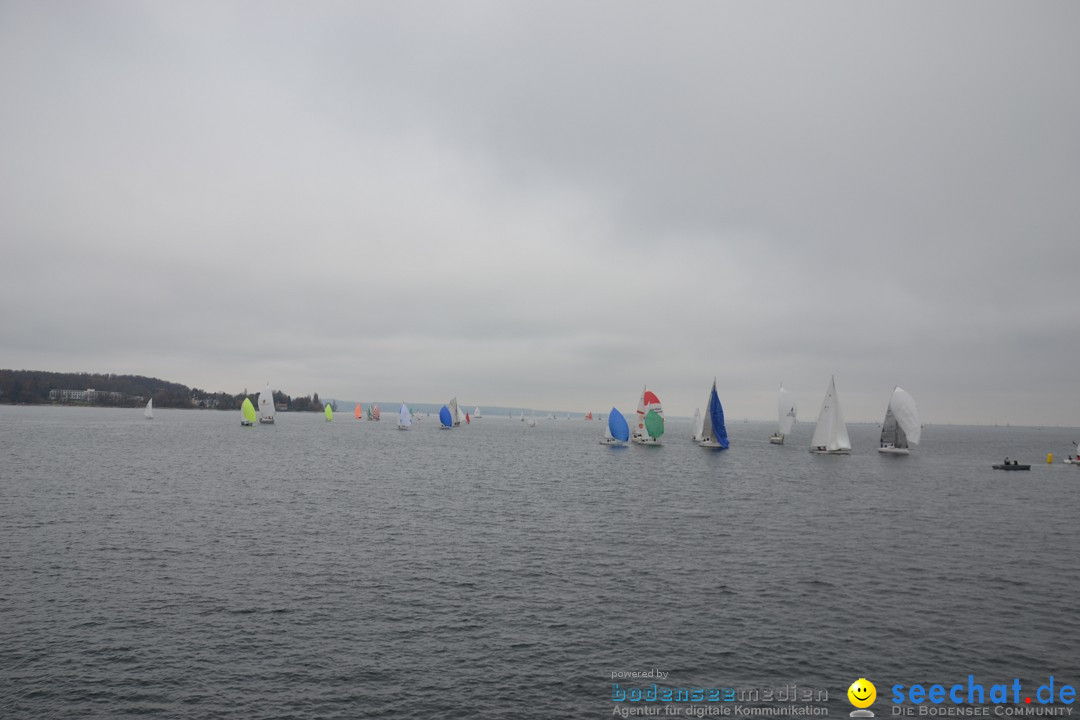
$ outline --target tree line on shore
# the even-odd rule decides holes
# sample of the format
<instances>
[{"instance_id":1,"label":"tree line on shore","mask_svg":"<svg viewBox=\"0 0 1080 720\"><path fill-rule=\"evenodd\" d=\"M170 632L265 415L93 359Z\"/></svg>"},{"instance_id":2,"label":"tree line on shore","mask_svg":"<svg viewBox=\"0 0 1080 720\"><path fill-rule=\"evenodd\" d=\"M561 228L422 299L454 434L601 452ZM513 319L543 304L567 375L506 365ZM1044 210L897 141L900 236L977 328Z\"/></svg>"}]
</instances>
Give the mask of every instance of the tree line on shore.
<instances>
[{"instance_id":1,"label":"tree line on shore","mask_svg":"<svg viewBox=\"0 0 1080 720\"><path fill-rule=\"evenodd\" d=\"M258 392L232 394L221 392L211 392L160 379L136 375L82 373L62 373L41 371L0 369L0 404L57 404L132 407L144 404L152 398L155 408L207 408L223 410L238 410L246 396L256 403ZM313 396L292 397L280 391L273 391L275 405L291 411L322 412L323 405L316 392ZM90 389L94 389L93 395L82 392ZM62 391L77 391L74 395Z\"/></svg>"}]
</instances>

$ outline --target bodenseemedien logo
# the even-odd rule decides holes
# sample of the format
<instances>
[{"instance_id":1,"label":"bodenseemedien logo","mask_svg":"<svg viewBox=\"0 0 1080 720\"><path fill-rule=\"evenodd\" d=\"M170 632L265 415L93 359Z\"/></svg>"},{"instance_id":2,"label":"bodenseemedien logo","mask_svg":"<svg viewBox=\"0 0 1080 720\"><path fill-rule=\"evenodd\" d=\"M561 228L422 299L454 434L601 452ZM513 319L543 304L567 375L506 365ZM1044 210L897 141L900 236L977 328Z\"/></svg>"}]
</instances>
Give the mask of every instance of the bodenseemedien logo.
<instances>
[{"instance_id":1,"label":"bodenseemedien logo","mask_svg":"<svg viewBox=\"0 0 1080 720\"><path fill-rule=\"evenodd\" d=\"M850 702L856 709L850 713L850 717L874 717L874 713L866 708L873 704L876 698L876 689L874 685L865 678L858 678L848 689L848 697Z\"/></svg>"}]
</instances>

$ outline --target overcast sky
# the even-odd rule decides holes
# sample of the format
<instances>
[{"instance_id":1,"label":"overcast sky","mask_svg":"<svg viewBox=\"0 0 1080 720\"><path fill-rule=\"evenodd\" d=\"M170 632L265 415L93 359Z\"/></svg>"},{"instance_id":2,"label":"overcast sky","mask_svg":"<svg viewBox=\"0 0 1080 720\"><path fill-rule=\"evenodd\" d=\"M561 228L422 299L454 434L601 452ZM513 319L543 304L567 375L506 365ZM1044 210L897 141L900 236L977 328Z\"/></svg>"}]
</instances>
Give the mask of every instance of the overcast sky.
<instances>
[{"instance_id":1,"label":"overcast sky","mask_svg":"<svg viewBox=\"0 0 1080 720\"><path fill-rule=\"evenodd\" d=\"M268 381L290 395L475 404L581 411L632 410L645 383L675 416L703 406L714 375L729 417L772 418L781 380L812 422L833 373L848 420L880 420L894 384L911 391L928 422L1080 424L1080 2L220 2L0 2L0 367L151 375L213 391L255 390Z\"/></svg>"}]
</instances>

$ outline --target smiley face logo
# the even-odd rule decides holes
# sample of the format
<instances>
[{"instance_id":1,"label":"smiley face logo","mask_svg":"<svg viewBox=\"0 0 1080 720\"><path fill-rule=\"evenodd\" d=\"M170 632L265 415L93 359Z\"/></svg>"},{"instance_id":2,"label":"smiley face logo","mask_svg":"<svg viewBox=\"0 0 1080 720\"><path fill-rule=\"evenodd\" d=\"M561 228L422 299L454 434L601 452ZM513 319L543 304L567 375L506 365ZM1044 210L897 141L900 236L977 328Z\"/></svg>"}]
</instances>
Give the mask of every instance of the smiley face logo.
<instances>
[{"instance_id":1,"label":"smiley face logo","mask_svg":"<svg viewBox=\"0 0 1080 720\"><path fill-rule=\"evenodd\" d=\"M848 697L853 706L857 708L866 708L875 702L876 696L876 689L874 685L864 678L859 678L848 689Z\"/></svg>"}]
</instances>

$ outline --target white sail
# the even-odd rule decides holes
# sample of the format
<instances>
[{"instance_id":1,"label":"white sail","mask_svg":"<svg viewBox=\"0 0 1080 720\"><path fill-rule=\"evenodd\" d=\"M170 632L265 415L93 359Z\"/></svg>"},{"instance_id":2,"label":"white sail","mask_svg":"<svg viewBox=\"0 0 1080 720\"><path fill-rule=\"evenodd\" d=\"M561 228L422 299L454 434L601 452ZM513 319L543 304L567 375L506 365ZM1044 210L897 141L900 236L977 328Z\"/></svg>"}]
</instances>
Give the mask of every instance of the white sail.
<instances>
[{"instance_id":1,"label":"white sail","mask_svg":"<svg viewBox=\"0 0 1080 720\"><path fill-rule=\"evenodd\" d=\"M480 418L482 417L481 412L479 406L476 406L472 415L472 419Z\"/></svg>"},{"instance_id":2,"label":"white sail","mask_svg":"<svg viewBox=\"0 0 1080 720\"><path fill-rule=\"evenodd\" d=\"M711 398L707 398L706 409L702 416L700 432L698 438L698 443L709 442L715 442L715 435L708 404Z\"/></svg>"},{"instance_id":3,"label":"white sail","mask_svg":"<svg viewBox=\"0 0 1080 720\"><path fill-rule=\"evenodd\" d=\"M456 397L454 397L447 405L451 415L453 427L459 426L464 418L459 409Z\"/></svg>"},{"instance_id":4,"label":"white sail","mask_svg":"<svg viewBox=\"0 0 1080 720\"><path fill-rule=\"evenodd\" d=\"M810 446L811 452L845 453L850 451L851 446L835 386L835 379L831 378L817 422Z\"/></svg>"},{"instance_id":5,"label":"white sail","mask_svg":"<svg viewBox=\"0 0 1080 720\"><path fill-rule=\"evenodd\" d=\"M890 400L889 407L899 426L906 436L908 444L917 445L921 438L921 421L915 401L911 395L897 386Z\"/></svg>"},{"instance_id":6,"label":"white sail","mask_svg":"<svg viewBox=\"0 0 1080 720\"><path fill-rule=\"evenodd\" d=\"M153 412L152 397L145 406L144 413L144 417L147 419L153 419L154 415Z\"/></svg>"},{"instance_id":7,"label":"white sail","mask_svg":"<svg viewBox=\"0 0 1080 720\"><path fill-rule=\"evenodd\" d=\"M781 384L778 401L778 434L783 435L787 435L791 433L792 428L796 421L797 408L795 403L789 399L789 393L785 390Z\"/></svg>"},{"instance_id":8,"label":"white sail","mask_svg":"<svg viewBox=\"0 0 1080 720\"><path fill-rule=\"evenodd\" d=\"M412 425L412 417L407 405L403 403L400 407L399 413L398 429L409 429Z\"/></svg>"},{"instance_id":9,"label":"white sail","mask_svg":"<svg viewBox=\"0 0 1080 720\"><path fill-rule=\"evenodd\" d=\"M262 423L274 423L274 406L273 393L268 382L264 390L259 393L258 400L259 421Z\"/></svg>"},{"instance_id":10,"label":"white sail","mask_svg":"<svg viewBox=\"0 0 1080 720\"><path fill-rule=\"evenodd\" d=\"M704 420L699 408L695 408L695 412L693 418L693 430L692 439L696 442L701 440Z\"/></svg>"}]
</instances>

